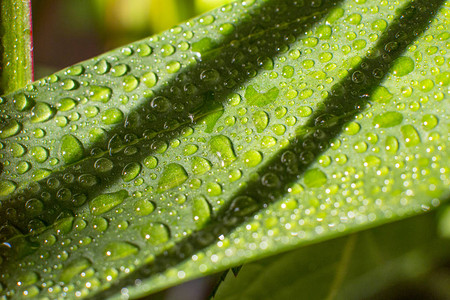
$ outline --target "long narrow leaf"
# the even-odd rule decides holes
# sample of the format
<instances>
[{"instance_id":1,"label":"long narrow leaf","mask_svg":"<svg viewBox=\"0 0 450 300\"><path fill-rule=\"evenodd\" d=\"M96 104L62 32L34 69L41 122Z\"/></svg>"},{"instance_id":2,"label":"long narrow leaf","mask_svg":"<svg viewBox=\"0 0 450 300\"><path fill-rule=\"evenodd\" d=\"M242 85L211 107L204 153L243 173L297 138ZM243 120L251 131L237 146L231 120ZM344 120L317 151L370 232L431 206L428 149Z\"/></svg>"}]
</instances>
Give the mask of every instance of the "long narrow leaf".
<instances>
[{"instance_id":1,"label":"long narrow leaf","mask_svg":"<svg viewBox=\"0 0 450 300\"><path fill-rule=\"evenodd\" d=\"M360 1L315 1L250 1L236 2L155 36L74 66L39 81L28 88L4 97L1 109L3 124L2 132L1 215L3 294L10 296L39 296L74 298L136 297L194 278L262 257L424 212L440 205L449 196L448 103L449 71L446 53L448 45L449 2L437 1L364 2Z\"/></svg>"}]
</instances>

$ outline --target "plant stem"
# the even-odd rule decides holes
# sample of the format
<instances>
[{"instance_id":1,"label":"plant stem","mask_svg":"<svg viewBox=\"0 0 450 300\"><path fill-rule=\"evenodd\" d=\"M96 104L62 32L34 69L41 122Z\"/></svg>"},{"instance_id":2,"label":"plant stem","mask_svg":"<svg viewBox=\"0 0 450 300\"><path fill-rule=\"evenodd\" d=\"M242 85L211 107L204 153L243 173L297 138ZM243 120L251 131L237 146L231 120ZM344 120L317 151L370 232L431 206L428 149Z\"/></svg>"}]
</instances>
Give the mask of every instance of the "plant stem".
<instances>
[{"instance_id":1,"label":"plant stem","mask_svg":"<svg viewBox=\"0 0 450 300\"><path fill-rule=\"evenodd\" d=\"M0 71L0 94L5 94L17 90L33 80L33 58L32 33L31 0L0 0L0 10L1 48L0 52L1 56Z\"/></svg>"}]
</instances>

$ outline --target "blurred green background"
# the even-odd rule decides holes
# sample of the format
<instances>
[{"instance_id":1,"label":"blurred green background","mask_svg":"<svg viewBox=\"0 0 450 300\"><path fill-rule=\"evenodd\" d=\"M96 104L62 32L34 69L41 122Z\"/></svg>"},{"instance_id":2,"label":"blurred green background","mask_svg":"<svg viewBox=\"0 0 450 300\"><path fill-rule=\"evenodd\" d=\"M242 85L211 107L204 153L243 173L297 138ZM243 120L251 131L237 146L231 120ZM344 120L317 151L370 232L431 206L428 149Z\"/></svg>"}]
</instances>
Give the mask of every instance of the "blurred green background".
<instances>
[{"instance_id":1,"label":"blurred green background","mask_svg":"<svg viewBox=\"0 0 450 300\"><path fill-rule=\"evenodd\" d=\"M35 70L35 78L38 79L73 64L100 54L106 51L152 35L172 27L195 16L232 1L233 0L68 0L64 1L58 0L32 0L34 48Z\"/></svg>"}]
</instances>

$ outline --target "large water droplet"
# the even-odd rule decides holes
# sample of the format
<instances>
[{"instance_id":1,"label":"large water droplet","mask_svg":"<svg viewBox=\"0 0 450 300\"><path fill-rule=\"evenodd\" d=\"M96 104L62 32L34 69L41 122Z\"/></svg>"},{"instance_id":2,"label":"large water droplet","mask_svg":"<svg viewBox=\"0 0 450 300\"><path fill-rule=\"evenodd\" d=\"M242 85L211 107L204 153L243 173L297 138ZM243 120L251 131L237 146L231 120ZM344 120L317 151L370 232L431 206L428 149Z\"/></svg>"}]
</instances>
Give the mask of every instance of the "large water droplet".
<instances>
[{"instance_id":1,"label":"large water droplet","mask_svg":"<svg viewBox=\"0 0 450 300\"><path fill-rule=\"evenodd\" d=\"M37 102L33 108L31 110L31 122L33 123L37 123L44 122L52 118L53 114L54 113L52 108L49 104L42 102Z\"/></svg>"},{"instance_id":2,"label":"large water droplet","mask_svg":"<svg viewBox=\"0 0 450 300\"><path fill-rule=\"evenodd\" d=\"M9 123L0 130L0 138L6 138L11 137L19 133L21 129L21 124L15 120L13 119L9 121Z\"/></svg>"},{"instance_id":3,"label":"large water droplet","mask_svg":"<svg viewBox=\"0 0 450 300\"><path fill-rule=\"evenodd\" d=\"M127 257L138 253L140 249L136 246L130 243L126 242L112 242L105 246L104 253L107 259L111 260L115 260Z\"/></svg>"},{"instance_id":4,"label":"large water droplet","mask_svg":"<svg viewBox=\"0 0 450 300\"><path fill-rule=\"evenodd\" d=\"M258 151L254 150L250 150L243 154L243 156L244 162L247 167L254 167L258 165L262 160L262 154Z\"/></svg>"},{"instance_id":5,"label":"large water droplet","mask_svg":"<svg viewBox=\"0 0 450 300\"><path fill-rule=\"evenodd\" d=\"M192 211L193 215L193 218L196 223L197 229L199 229L203 228L206 223L210 220L211 214L211 209L209 204L207 200L203 196L199 196L195 198L194 198Z\"/></svg>"},{"instance_id":6,"label":"large water droplet","mask_svg":"<svg viewBox=\"0 0 450 300\"><path fill-rule=\"evenodd\" d=\"M170 237L170 232L168 228L164 224L158 223L150 223L146 225L141 229L141 236L149 242L154 245L157 245L162 244L168 241Z\"/></svg>"},{"instance_id":7,"label":"large water droplet","mask_svg":"<svg viewBox=\"0 0 450 300\"><path fill-rule=\"evenodd\" d=\"M185 182L188 178L188 175L184 167L180 165L175 163L171 163L165 167L160 179L158 183L157 192L161 193L167 190L178 186Z\"/></svg>"},{"instance_id":8,"label":"large water droplet","mask_svg":"<svg viewBox=\"0 0 450 300\"><path fill-rule=\"evenodd\" d=\"M122 86L124 91L126 92L130 92L136 89L139 83L138 79L135 77L131 75L130 75L123 77Z\"/></svg>"},{"instance_id":9,"label":"large water droplet","mask_svg":"<svg viewBox=\"0 0 450 300\"><path fill-rule=\"evenodd\" d=\"M116 108L111 108L103 112L102 117L101 119L104 124L109 125L117 124L122 122L124 118L124 114L123 113L120 109Z\"/></svg>"},{"instance_id":10,"label":"large water droplet","mask_svg":"<svg viewBox=\"0 0 450 300\"><path fill-rule=\"evenodd\" d=\"M192 163L192 172L197 175L201 175L207 172L211 169L211 163L207 160L205 158L199 157L193 157L191 161Z\"/></svg>"},{"instance_id":11,"label":"large water droplet","mask_svg":"<svg viewBox=\"0 0 450 300\"><path fill-rule=\"evenodd\" d=\"M373 122L374 126L377 128L387 128L395 126L400 124L403 120L403 116L401 113L393 111L389 111L384 113L383 113L374 117Z\"/></svg>"},{"instance_id":12,"label":"large water droplet","mask_svg":"<svg viewBox=\"0 0 450 300\"><path fill-rule=\"evenodd\" d=\"M0 181L0 196L5 196L9 195L14 192L16 188L16 184L12 181L8 180L3 180L5 181Z\"/></svg>"},{"instance_id":13,"label":"large water droplet","mask_svg":"<svg viewBox=\"0 0 450 300\"><path fill-rule=\"evenodd\" d=\"M314 168L309 170L305 172L304 177L304 182L306 186L311 187L320 187L324 185L327 181L327 177L325 173L319 169L318 168Z\"/></svg>"},{"instance_id":14,"label":"large water droplet","mask_svg":"<svg viewBox=\"0 0 450 300\"><path fill-rule=\"evenodd\" d=\"M98 86L92 85L94 86L90 86L89 91L89 96L90 100L95 101L99 101L105 103L107 103L110 99L112 94L112 90L110 88L102 86Z\"/></svg>"},{"instance_id":15,"label":"large water droplet","mask_svg":"<svg viewBox=\"0 0 450 300\"><path fill-rule=\"evenodd\" d=\"M410 57L402 56L395 60L391 69L392 74L397 77L401 77L406 75L410 73L414 70L415 65L413 60Z\"/></svg>"},{"instance_id":16,"label":"large water droplet","mask_svg":"<svg viewBox=\"0 0 450 300\"><path fill-rule=\"evenodd\" d=\"M37 147L33 147L30 152L35 161L41 163L47 160L48 156L48 150L40 146L35 146Z\"/></svg>"},{"instance_id":17,"label":"large water droplet","mask_svg":"<svg viewBox=\"0 0 450 300\"><path fill-rule=\"evenodd\" d=\"M255 212L259 209L259 205L258 204L253 198L246 196L239 196L234 199L233 200L230 206L229 210L235 215L240 217L244 217L249 215Z\"/></svg>"},{"instance_id":18,"label":"large water droplet","mask_svg":"<svg viewBox=\"0 0 450 300\"><path fill-rule=\"evenodd\" d=\"M401 131L406 145L407 147L411 147L415 146L419 144L421 140L420 141L420 136L416 129L411 125L405 125L401 127Z\"/></svg>"},{"instance_id":19,"label":"large water droplet","mask_svg":"<svg viewBox=\"0 0 450 300\"><path fill-rule=\"evenodd\" d=\"M209 147L211 151L211 152L215 154L219 160L222 167L225 167L229 165L234 161L236 160L236 158L231 141L229 138L223 135L218 135L213 137L212 137L209 142Z\"/></svg>"},{"instance_id":20,"label":"large water droplet","mask_svg":"<svg viewBox=\"0 0 450 300\"><path fill-rule=\"evenodd\" d=\"M148 215L154 211L155 207L155 205L150 201L146 199L140 199L135 203L134 208L134 209L137 215L142 216L144 216Z\"/></svg>"},{"instance_id":21,"label":"large water droplet","mask_svg":"<svg viewBox=\"0 0 450 300\"><path fill-rule=\"evenodd\" d=\"M123 181L128 182L132 180L138 176L141 170L141 166L139 163L133 162L134 163L130 163L125 166L122 172L122 177Z\"/></svg>"},{"instance_id":22,"label":"large water droplet","mask_svg":"<svg viewBox=\"0 0 450 300\"><path fill-rule=\"evenodd\" d=\"M142 75L141 80L146 86L150 88L155 86L157 82L158 78L156 74L153 72L147 72Z\"/></svg>"},{"instance_id":23,"label":"large water droplet","mask_svg":"<svg viewBox=\"0 0 450 300\"><path fill-rule=\"evenodd\" d=\"M123 202L128 196L128 192L125 190L121 190L116 192L100 195L94 198L89 204L90 209L92 214L96 216L104 213L111 210L112 209Z\"/></svg>"},{"instance_id":24,"label":"large water droplet","mask_svg":"<svg viewBox=\"0 0 450 300\"><path fill-rule=\"evenodd\" d=\"M91 266L91 262L88 259L84 258L77 258L64 267L60 275L59 280L62 282L67 283L71 281L73 277L78 275L83 271Z\"/></svg>"},{"instance_id":25,"label":"large water droplet","mask_svg":"<svg viewBox=\"0 0 450 300\"><path fill-rule=\"evenodd\" d=\"M267 127L269 120L269 118L266 112L262 111L258 111L254 113L252 119L254 123L256 129L258 133L262 132Z\"/></svg>"},{"instance_id":26,"label":"large water droplet","mask_svg":"<svg viewBox=\"0 0 450 300\"><path fill-rule=\"evenodd\" d=\"M30 99L25 94L21 93L15 96L14 97L13 102L16 109L16 110L20 111L24 111L30 108L34 103L35 102Z\"/></svg>"},{"instance_id":27,"label":"large water droplet","mask_svg":"<svg viewBox=\"0 0 450 300\"><path fill-rule=\"evenodd\" d=\"M61 156L65 164L70 164L78 161L83 158L84 148L83 149L83 145L75 136L68 134L70 135L64 135L61 140L60 152L60 156Z\"/></svg>"}]
</instances>

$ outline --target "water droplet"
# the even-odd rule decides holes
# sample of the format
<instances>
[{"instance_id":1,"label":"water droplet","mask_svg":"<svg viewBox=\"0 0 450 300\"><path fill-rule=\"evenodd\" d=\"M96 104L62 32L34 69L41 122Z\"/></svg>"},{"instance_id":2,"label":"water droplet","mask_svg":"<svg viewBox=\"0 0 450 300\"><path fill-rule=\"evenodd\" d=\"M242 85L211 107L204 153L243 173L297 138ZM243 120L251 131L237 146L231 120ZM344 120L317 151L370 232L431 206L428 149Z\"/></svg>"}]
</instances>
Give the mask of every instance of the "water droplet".
<instances>
[{"instance_id":1,"label":"water droplet","mask_svg":"<svg viewBox=\"0 0 450 300\"><path fill-rule=\"evenodd\" d=\"M211 51L212 52L216 46L216 45L212 39L208 37L206 37L192 44L191 50L197 54L199 58L206 55L207 53Z\"/></svg>"},{"instance_id":2,"label":"water droplet","mask_svg":"<svg viewBox=\"0 0 450 300\"><path fill-rule=\"evenodd\" d=\"M386 138L385 147L386 152L391 153L389 154L394 154L398 151L399 145L397 138L393 136L389 136Z\"/></svg>"},{"instance_id":3,"label":"water droplet","mask_svg":"<svg viewBox=\"0 0 450 300\"><path fill-rule=\"evenodd\" d=\"M170 61L166 66L166 71L171 74L175 73L179 71L181 67L181 64L177 61Z\"/></svg>"},{"instance_id":4,"label":"water droplet","mask_svg":"<svg viewBox=\"0 0 450 300\"><path fill-rule=\"evenodd\" d=\"M210 221L211 215L211 210L210 206L208 202L205 197L199 196L193 199L193 206L192 210L193 218L196 223L197 229L199 229L203 228L206 223Z\"/></svg>"},{"instance_id":5,"label":"water droplet","mask_svg":"<svg viewBox=\"0 0 450 300\"><path fill-rule=\"evenodd\" d=\"M373 92L371 99L372 100L381 103L387 103L391 100L393 96L389 91L388 89L383 86L378 86Z\"/></svg>"},{"instance_id":6,"label":"water droplet","mask_svg":"<svg viewBox=\"0 0 450 300\"><path fill-rule=\"evenodd\" d=\"M426 130L430 130L436 127L438 123L438 119L435 115L431 114L426 114L428 115L424 115L422 119L422 123L423 127L425 127Z\"/></svg>"},{"instance_id":7,"label":"water droplet","mask_svg":"<svg viewBox=\"0 0 450 300\"><path fill-rule=\"evenodd\" d=\"M261 107L265 106L273 102L277 99L279 93L279 89L275 87L272 88L265 93L261 93L256 90L253 86L248 86L245 92L245 97L249 105Z\"/></svg>"},{"instance_id":8,"label":"water droplet","mask_svg":"<svg viewBox=\"0 0 450 300\"><path fill-rule=\"evenodd\" d=\"M171 163L165 167L160 179L158 183L157 192L161 193L165 191L178 186L185 182L188 178L188 175L184 167L180 165L175 163Z\"/></svg>"},{"instance_id":9,"label":"water droplet","mask_svg":"<svg viewBox=\"0 0 450 300\"><path fill-rule=\"evenodd\" d=\"M206 187L208 195L214 197L214 196L218 196L222 194L222 188L220 184L214 182L210 182L206 184Z\"/></svg>"},{"instance_id":10,"label":"water droplet","mask_svg":"<svg viewBox=\"0 0 450 300\"><path fill-rule=\"evenodd\" d=\"M158 78L156 74L153 72L147 72L142 75L141 80L146 86L150 88L155 86L157 82Z\"/></svg>"},{"instance_id":11,"label":"water droplet","mask_svg":"<svg viewBox=\"0 0 450 300\"><path fill-rule=\"evenodd\" d=\"M123 78L122 85L124 91L126 92L130 92L136 89L139 83L138 79L132 75L128 75Z\"/></svg>"},{"instance_id":12,"label":"water droplet","mask_svg":"<svg viewBox=\"0 0 450 300\"><path fill-rule=\"evenodd\" d=\"M436 81L438 85L442 86L446 86L450 84L450 72L442 72L436 76Z\"/></svg>"},{"instance_id":13,"label":"water droplet","mask_svg":"<svg viewBox=\"0 0 450 300\"><path fill-rule=\"evenodd\" d=\"M26 148L22 145L18 143L13 143L10 148L11 152L14 157L21 157L25 154L26 150Z\"/></svg>"},{"instance_id":14,"label":"water droplet","mask_svg":"<svg viewBox=\"0 0 450 300\"><path fill-rule=\"evenodd\" d=\"M193 157L191 161L192 163L191 168L192 166L192 172L197 175L201 175L207 172L211 169L211 163L207 160L205 158L199 157Z\"/></svg>"},{"instance_id":15,"label":"water droplet","mask_svg":"<svg viewBox=\"0 0 450 300\"><path fill-rule=\"evenodd\" d=\"M385 20L381 19L378 19L373 22L372 23L372 30L377 30L382 32L386 29L388 24Z\"/></svg>"},{"instance_id":16,"label":"water droplet","mask_svg":"<svg viewBox=\"0 0 450 300\"><path fill-rule=\"evenodd\" d=\"M118 77L122 76L127 73L128 70L128 66L125 64L119 64L115 66L111 69L111 74L116 77Z\"/></svg>"},{"instance_id":17,"label":"water droplet","mask_svg":"<svg viewBox=\"0 0 450 300\"><path fill-rule=\"evenodd\" d=\"M130 243L126 242L114 242L107 244L105 248L104 249L104 253L107 259L112 260L116 260L124 258L133 255L137 254L139 252L139 248L136 246Z\"/></svg>"},{"instance_id":18,"label":"water droplet","mask_svg":"<svg viewBox=\"0 0 450 300\"><path fill-rule=\"evenodd\" d=\"M110 66L108 62L104 59L102 59L96 63L93 68L95 73L99 74L100 75L104 74L109 71Z\"/></svg>"},{"instance_id":19,"label":"water droplet","mask_svg":"<svg viewBox=\"0 0 450 300\"><path fill-rule=\"evenodd\" d=\"M328 39L330 38L332 34L332 30L331 26L327 25L322 25L317 28L316 33L319 38L323 40Z\"/></svg>"},{"instance_id":20,"label":"water droplet","mask_svg":"<svg viewBox=\"0 0 450 300\"><path fill-rule=\"evenodd\" d=\"M254 113L252 119L254 123L256 129L258 133L262 132L267 127L269 120L269 118L266 112L262 111L258 111Z\"/></svg>"},{"instance_id":21,"label":"water droplet","mask_svg":"<svg viewBox=\"0 0 450 300\"><path fill-rule=\"evenodd\" d=\"M32 175L32 179L35 181L39 181L51 175L51 171L47 169L42 168L34 171Z\"/></svg>"},{"instance_id":22,"label":"water droplet","mask_svg":"<svg viewBox=\"0 0 450 300\"><path fill-rule=\"evenodd\" d=\"M14 97L13 102L16 110L20 111L24 111L30 108L34 103L34 101L33 101L26 96L25 94L21 93L15 96Z\"/></svg>"},{"instance_id":23,"label":"water droplet","mask_svg":"<svg viewBox=\"0 0 450 300\"><path fill-rule=\"evenodd\" d=\"M282 76L285 78L291 78L294 74L294 68L291 66L284 66L282 70Z\"/></svg>"},{"instance_id":24,"label":"water droplet","mask_svg":"<svg viewBox=\"0 0 450 300\"><path fill-rule=\"evenodd\" d=\"M244 162L247 167L254 167L258 165L262 160L262 154L258 151L254 150L250 150L243 154L243 156Z\"/></svg>"},{"instance_id":25,"label":"water droplet","mask_svg":"<svg viewBox=\"0 0 450 300\"><path fill-rule=\"evenodd\" d=\"M157 164L158 166L158 161L156 157L152 156L149 156L144 159L144 164L147 168L152 169L156 168Z\"/></svg>"},{"instance_id":26,"label":"water droplet","mask_svg":"<svg viewBox=\"0 0 450 300\"><path fill-rule=\"evenodd\" d=\"M311 188L320 187L322 187L327 181L327 177L325 173L319 169L318 168L314 168L309 170L305 172L304 177L304 181L305 185Z\"/></svg>"},{"instance_id":27,"label":"water droplet","mask_svg":"<svg viewBox=\"0 0 450 300\"><path fill-rule=\"evenodd\" d=\"M135 203L134 207L135 213L140 216L144 216L148 215L154 211L155 207L155 205L150 201L146 199L140 199Z\"/></svg>"},{"instance_id":28,"label":"water droplet","mask_svg":"<svg viewBox=\"0 0 450 300\"><path fill-rule=\"evenodd\" d=\"M272 147L276 145L277 141L274 137L270 136L264 136L261 140L261 146L263 149Z\"/></svg>"},{"instance_id":29,"label":"water droplet","mask_svg":"<svg viewBox=\"0 0 450 300\"><path fill-rule=\"evenodd\" d=\"M360 130L361 126L357 123L355 122L351 122L347 124L346 125L344 129L345 133L349 135L353 135L357 134Z\"/></svg>"},{"instance_id":30,"label":"water droplet","mask_svg":"<svg viewBox=\"0 0 450 300\"><path fill-rule=\"evenodd\" d=\"M99 101L105 103L107 103L110 99L112 94L112 90L110 88L102 86L98 86L92 85L94 86L90 86L89 91L89 99L92 101Z\"/></svg>"},{"instance_id":31,"label":"water droplet","mask_svg":"<svg viewBox=\"0 0 450 300\"><path fill-rule=\"evenodd\" d=\"M68 134L69 135L65 135L61 138L60 155L63 160L65 164L71 164L78 161L83 158L83 156L84 150L83 145L75 136Z\"/></svg>"},{"instance_id":32,"label":"water droplet","mask_svg":"<svg viewBox=\"0 0 450 300\"><path fill-rule=\"evenodd\" d=\"M151 101L150 105L156 112L160 112L161 113L166 112L171 108L171 104L168 98L161 96L157 96Z\"/></svg>"},{"instance_id":33,"label":"water droplet","mask_svg":"<svg viewBox=\"0 0 450 300\"><path fill-rule=\"evenodd\" d=\"M125 166L122 172L122 178L124 182L128 182L132 180L138 176L141 170L141 166L139 163L133 162L134 163L130 163Z\"/></svg>"},{"instance_id":34,"label":"water droplet","mask_svg":"<svg viewBox=\"0 0 450 300\"><path fill-rule=\"evenodd\" d=\"M172 55L175 51L175 47L173 47L173 46L169 44L166 44L161 47L161 52L164 57L166 57Z\"/></svg>"},{"instance_id":35,"label":"water droplet","mask_svg":"<svg viewBox=\"0 0 450 300\"><path fill-rule=\"evenodd\" d=\"M84 69L83 66L79 65L75 65L67 69L65 72L66 75L70 75L77 76L83 73Z\"/></svg>"},{"instance_id":36,"label":"water droplet","mask_svg":"<svg viewBox=\"0 0 450 300\"><path fill-rule=\"evenodd\" d=\"M223 135L219 135L212 137L209 142L209 147L212 153L214 153L217 157L222 167L225 167L229 165L234 161L236 160L236 158L231 141L229 138Z\"/></svg>"},{"instance_id":37,"label":"water droplet","mask_svg":"<svg viewBox=\"0 0 450 300\"><path fill-rule=\"evenodd\" d=\"M116 108L111 108L103 112L101 120L104 124L109 125L117 124L123 122L124 116L123 112L120 109Z\"/></svg>"},{"instance_id":38,"label":"water droplet","mask_svg":"<svg viewBox=\"0 0 450 300\"><path fill-rule=\"evenodd\" d=\"M84 258L77 258L69 263L68 265L64 267L60 275L59 279L61 282L68 283L72 280L73 277L78 275L83 271L91 266L91 262L88 259Z\"/></svg>"},{"instance_id":39,"label":"water droplet","mask_svg":"<svg viewBox=\"0 0 450 300\"><path fill-rule=\"evenodd\" d=\"M61 88L64 90L72 90L78 87L79 86L78 82L75 81L71 79L66 79L61 82Z\"/></svg>"},{"instance_id":40,"label":"water droplet","mask_svg":"<svg viewBox=\"0 0 450 300\"><path fill-rule=\"evenodd\" d=\"M154 245L159 245L165 243L169 240L170 236L170 232L168 228L164 224L158 223L150 223L146 225L141 229L141 236L149 242Z\"/></svg>"},{"instance_id":41,"label":"water droplet","mask_svg":"<svg viewBox=\"0 0 450 300\"><path fill-rule=\"evenodd\" d=\"M123 202L128 196L128 192L125 190L121 190L116 192L103 194L96 197L89 203L90 210L93 215L97 216L104 213L109 211L115 207Z\"/></svg>"},{"instance_id":42,"label":"water droplet","mask_svg":"<svg viewBox=\"0 0 450 300\"><path fill-rule=\"evenodd\" d=\"M142 43L137 47L137 51L138 55L143 57L148 56L152 53L152 49L149 45Z\"/></svg>"},{"instance_id":43,"label":"water droplet","mask_svg":"<svg viewBox=\"0 0 450 300\"><path fill-rule=\"evenodd\" d=\"M31 168L31 164L29 162L25 161L22 161L18 163L16 167L16 170L18 174L23 174L27 172Z\"/></svg>"},{"instance_id":44,"label":"water droplet","mask_svg":"<svg viewBox=\"0 0 450 300\"><path fill-rule=\"evenodd\" d=\"M229 23L223 23L219 28L219 32L224 35L228 35L234 32L235 28L233 24Z\"/></svg>"},{"instance_id":45,"label":"water droplet","mask_svg":"<svg viewBox=\"0 0 450 300\"><path fill-rule=\"evenodd\" d=\"M37 102L33 108L31 110L31 122L33 123L37 123L44 122L50 119L53 115L53 110L49 104L42 102Z\"/></svg>"},{"instance_id":46,"label":"water droplet","mask_svg":"<svg viewBox=\"0 0 450 300\"><path fill-rule=\"evenodd\" d=\"M376 128L387 128L395 126L400 124L403 120L403 116L401 113L393 111L390 111L383 113L374 117L373 124Z\"/></svg>"},{"instance_id":47,"label":"water droplet","mask_svg":"<svg viewBox=\"0 0 450 300\"><path fill-rule=\"evenodd\" d=\"M413 71L415 66L414 61L410 57L402 56L398 58L393 62L393 66L391 68L391 72L394 76L399 77L405 76Z\"/></svg>"},{"instance_id":48,"label":"water droplet","mask_svg":"<svg viewBox=\"0 0 450 300\"><path fill-rule=\"evenodd\" d=\"M11 194L15 191L17 185L13 181L7 180L2 180L4 181L0 181L0 196L7 196Z\"/></svg>"},{"instance_id":49,"label":"water droplet","mask_svg":"<svg viewBox=\"0 0 450 300\"><path fill-rule=\"evenodd\" d=\"M76 101L70 98L62 98L56 105L57 109L60 111L68 111L75 107L76 105Z\"/></svg>"},{"instance_id":50,"label":"water droplet","mask_svg":"<svg viewBox=\"0 0 450 300\"><path fill-rule=\"evenodd\" d=\"M37 147L33 147L30 152L32 156L37 162L41 163L47 160L48 156L48 150L40 146L35 146Z\"/></svg>"},{"instance_id":51,"label":"water droplet","mask_svg":"<svg viewBox=\"0 0 450 300\"><path fill-rule=\"evenodd\" d=\"M231 204L229 209L235 216L242 217L248 216L253 213L259 210L259 206L257 202L252 198L247 196L239 196L234 199L233 200Z\"/></svg>"},{"instance_id":52,"label":"water droplet","mask_svg":"<svg viewBox=\"0 0 450 300\"><path fill-rule=\"evenodd\" d=\"M405 125L401 127L401 131L403 136L403 138L407 147L412 147L418 145L420 142L420 138L419 134L415 128L411 125Z\"/></svg>"}]
</instances>

